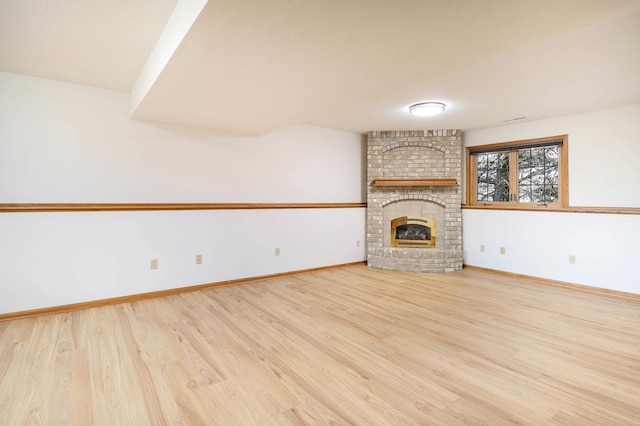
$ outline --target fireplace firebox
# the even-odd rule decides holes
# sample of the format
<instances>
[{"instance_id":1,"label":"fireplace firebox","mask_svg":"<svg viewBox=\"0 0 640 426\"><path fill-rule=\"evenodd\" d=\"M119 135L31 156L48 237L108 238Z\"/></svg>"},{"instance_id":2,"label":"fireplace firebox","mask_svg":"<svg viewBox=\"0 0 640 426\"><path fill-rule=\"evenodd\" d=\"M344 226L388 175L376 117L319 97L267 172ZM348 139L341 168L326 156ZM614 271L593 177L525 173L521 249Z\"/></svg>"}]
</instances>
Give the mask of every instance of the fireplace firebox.
<instances>
[{"instance_id":1,"label":"fireplace firebox","mask_svg":"<svg viewBox=\"0 0 640 426\"><path fill-rule=\"evenodd\" d=\"M391 246L396 247L411 247L432 248L436 246L436 234L435 236L436 227L435 220L417 216L404 216L391 220Z\"/></svg>"}]
</instances>

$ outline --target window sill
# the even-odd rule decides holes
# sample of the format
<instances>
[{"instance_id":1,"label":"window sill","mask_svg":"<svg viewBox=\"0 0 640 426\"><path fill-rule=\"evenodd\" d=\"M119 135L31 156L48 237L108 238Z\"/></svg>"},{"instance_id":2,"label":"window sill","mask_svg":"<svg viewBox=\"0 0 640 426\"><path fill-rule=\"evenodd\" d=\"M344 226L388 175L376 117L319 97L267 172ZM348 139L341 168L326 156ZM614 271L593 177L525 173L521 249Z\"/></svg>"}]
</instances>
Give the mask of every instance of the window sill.
<instances>
[{"instance_id":1,"label":"window sill","mask_svg":"<svg viewBox=\"0 0 640 426\"><path fill-rule=\"evenodd\" d=\"M461 209L476 210L497 210L520 211L537 211L554 212L577 213L613 214L621 214L640 215L640 207L597 207L575 206L564 207L556 206L529 206L507 205L490 204L486 205L475 205L463 204Z\"/></svg>"}]
</instances>

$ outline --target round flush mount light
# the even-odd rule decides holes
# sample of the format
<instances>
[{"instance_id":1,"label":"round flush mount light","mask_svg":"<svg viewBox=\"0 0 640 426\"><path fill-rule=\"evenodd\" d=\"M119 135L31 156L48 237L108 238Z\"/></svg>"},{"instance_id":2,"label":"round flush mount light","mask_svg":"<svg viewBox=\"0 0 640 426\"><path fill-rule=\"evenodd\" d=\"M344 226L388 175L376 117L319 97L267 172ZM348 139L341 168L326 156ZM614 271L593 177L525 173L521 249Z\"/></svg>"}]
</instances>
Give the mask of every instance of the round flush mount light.
<instances>
[{"instance_id":1,"label":"round flush mount light","mask_svg":"<svg viewBox=\"0 0 640 426\"><path fill-rule=\"evenodd\" d=\"M419 116L423 117L436 115L441 113L445 110L446 106L444 103L438 102L422 102L410 106L409 110L412 115Z\"/></svg>"}]
</instances>

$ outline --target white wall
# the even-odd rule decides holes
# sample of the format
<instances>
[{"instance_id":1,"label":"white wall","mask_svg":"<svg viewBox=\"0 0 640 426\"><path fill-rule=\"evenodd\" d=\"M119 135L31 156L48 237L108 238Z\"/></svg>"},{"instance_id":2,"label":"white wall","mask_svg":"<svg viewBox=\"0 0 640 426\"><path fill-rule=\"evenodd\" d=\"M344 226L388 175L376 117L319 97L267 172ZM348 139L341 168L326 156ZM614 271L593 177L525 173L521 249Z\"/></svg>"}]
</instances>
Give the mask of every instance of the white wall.
<instances>
[{"instance_id":1,"label":"white wall","mask_svg":"<svg viewBox=\"0 0 640 426\"><path fill-rule=\"evenodd\" d=\"M466 264L563 281L640 294L640 281L636 269L640 261L640 215L535 212L480 210L463 210L463 241ZM569 134L569 202L571 206L624 207L640 207L640 168L637 164L640 153L640 104L623 107L466 132L463 139L466 146L565 134ZM569 264L569 255L576 255L576 264ZM499 255L499 247L506 247L506 255ZM485 252L480 252L480 245L485 245Z\"/></svg>"},{"instance_id":2,"label":"white wall","mask_svg":"<svg viewBox=\"0 0 640 426\"><path fill-rule=\"evenodd\" d=\"M208 131L133 121L128 118L129 94L0 72L0 203L156 203L207 202L302 203L363 202L363 140L359 134L309 126L298 126L256 138L223 136ZM0 313L12 312L233 279L365 260L365 208L343 209L49 213L0 213ZM159 269L153 271L148 267L151 258L159 258ZM195 265L195 254L203 254L204 265ZM281 248L281 256L274 256L275 247Z\"/></svg>"},{"instance_id":3,"label":"white wall","mask_svg":"<svg viewBox=\"0 0 640 426\"><path fill-rule=\"evenodd\" d=\"M0 203L72 202L362 202L362 136L358 134L309 126L297 126L261 137L221 137L210 131L135 121L128 118L129 96L125 93L0 72Z\"/></svg>"}]
</instances>

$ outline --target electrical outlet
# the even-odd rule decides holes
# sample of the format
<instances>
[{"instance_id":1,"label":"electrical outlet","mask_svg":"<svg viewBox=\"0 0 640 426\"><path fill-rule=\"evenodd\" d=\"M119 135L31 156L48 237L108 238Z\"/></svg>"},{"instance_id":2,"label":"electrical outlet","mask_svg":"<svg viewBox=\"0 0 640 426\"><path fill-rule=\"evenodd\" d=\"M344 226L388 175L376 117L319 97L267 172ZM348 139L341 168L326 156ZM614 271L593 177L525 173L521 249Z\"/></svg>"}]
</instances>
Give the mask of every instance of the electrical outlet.
<instances>
[{"instance_id":1,"label":"electrical outlet","mask_svg":"<svg viewBox=\"0 0 640 426\"><path fill-rule=\"evenodd\" d=\"M501 255L505 255L506 253L506 248L504 247L500 247L500 253Z\"/></svg>"},{"instance_id":2,"label":"electrical outlet","mask_svg":"<svg viewBox=\"0 0 640 426\"><path fill-rule=\"evenodd\" d=\"M480 246L480 252L485 252L485 246L486 245L482 244Z\"/></svg>"},{"instance_id":3,"label":"electrical outlet","mask_svg":"<svg viewBox=\"0 0 640 426\"><path fill-rule=\"evenodd\" d=\"M158 269L158 259L151 259L150 264L150 268L151 270L155 270Z\"/></svg>"},{"instance_id":4,"label":"electrical outlet","mask_svg":"<svg viewBox=\"0 0 640 426\"><path fill-rule=\"evenodd\" d=\"M569 255L569 264L575 264L576 262L576 256L574 255Z\"/></svg>"},{"instance_id":5,"label":"electrical outlet","mask_svg":"<svg viewBox=\"0 0 640 426\"><path fill-rule=\"evenodd\" d=\"M195 263L198 264L202 264L202 256L203 255L199 254L195 256Z\"/></svg>"},{"instance_id":6,"label":"electrical outlet","mask_svg":"<svg viewBox=\"0 0 640 426\"><path fill-rule=\"evenodd\" d=\"M275 256L279 256L280 254L280 249L281 248L277 247L275 249Z\"/></svg>"},{"instance_id":7,"label":"electrical outlet","mask_svg":"<svg viewBox=\"0 0 640 426\"><path fill-rule=\"evenodd\" d=\"M356 240L356 247L360 247L360 240Z\"/></svg>"}]
</instances>

